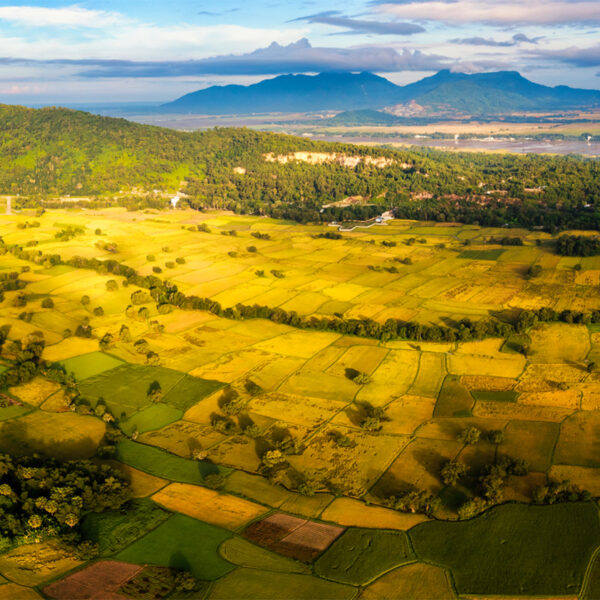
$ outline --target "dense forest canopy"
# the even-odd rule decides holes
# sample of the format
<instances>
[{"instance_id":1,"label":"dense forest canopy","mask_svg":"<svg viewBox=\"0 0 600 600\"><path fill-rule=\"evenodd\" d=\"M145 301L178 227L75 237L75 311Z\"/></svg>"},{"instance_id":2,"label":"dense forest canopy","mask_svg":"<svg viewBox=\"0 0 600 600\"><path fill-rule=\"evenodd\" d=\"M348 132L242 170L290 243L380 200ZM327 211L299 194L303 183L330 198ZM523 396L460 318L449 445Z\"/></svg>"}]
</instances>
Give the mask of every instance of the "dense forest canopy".
<instances>
[{"instance_id":1,"label":"dense forest canopy","mask_svg":"<svg viewBox=\"0 0 600 600\"><path fill-rule=\"evenodd\" d=\"M447 221L478 222L485 225L543 226L548 231L574 227L598 230L600 223L600 160L569 156L452 153L429 149L396 150L312 141L308 139L244 129L220 128L199 132L182 132L59 108L35 110L12 106L0 106L0 193L20 194L42 198L60 194L106 196L125 190L186 192L193 208L224 207L240 213L265 214L302 221L320 221L332 215L319 213L323 205L356 195L395 211L401 217ZM265 154L283 155L299 151L335 152L353 156L391 157L391 163L383 167L361 161L352 168L334 161L321 163L265 161ZM348 218L353 218L354 208L348 207Z\"/></svg>"}]
</instances>

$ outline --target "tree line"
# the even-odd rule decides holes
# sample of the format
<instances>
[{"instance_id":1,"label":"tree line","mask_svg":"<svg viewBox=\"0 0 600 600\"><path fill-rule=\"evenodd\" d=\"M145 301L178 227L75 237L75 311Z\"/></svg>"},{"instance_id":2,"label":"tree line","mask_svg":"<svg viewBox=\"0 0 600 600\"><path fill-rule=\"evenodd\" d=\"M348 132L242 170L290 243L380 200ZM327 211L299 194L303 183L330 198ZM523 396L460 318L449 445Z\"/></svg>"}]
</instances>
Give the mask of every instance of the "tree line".
<instances>
[{"instance_id":1,"label":"tree line","mask_svg":"<svg viewBox=\"0 0 600 600\"><path fill-rule=\"evenodd\" d=\"M332 332L387 341L391 339L404 339L418 341L447 342L477 340L492 337L508 338L512 333L523 331L538 321L557 321L569 323L600 323L600 311L596 310L586 313L568 310L557 312L549 308L543 308L537 311L522 311L512 324L495 318L477 321L462 319L454 327L431 325L391 318L382 323L369 318L350 319L339 316L330 317L302 316L292 311L255 304L247 305L241 303L225 308L218 302L210 298L183 294L176 285L155 275L140 275L133 268L112 259L106 260L76 256L63 261L59 254L45 255L40 250L27 250L18 245L4 246L0 242L0 247L20 258L42 264L65 264L77 268L90 269L102 274L108 273L125 277L128 283L149 290L150 297L156 302L159 312L175 307L187 310L204 310L223 318L238 320L260 318L298 328ZM135 300L137 292L132 293L132 303L144 303Z\"/></svg>"}]
</instances>

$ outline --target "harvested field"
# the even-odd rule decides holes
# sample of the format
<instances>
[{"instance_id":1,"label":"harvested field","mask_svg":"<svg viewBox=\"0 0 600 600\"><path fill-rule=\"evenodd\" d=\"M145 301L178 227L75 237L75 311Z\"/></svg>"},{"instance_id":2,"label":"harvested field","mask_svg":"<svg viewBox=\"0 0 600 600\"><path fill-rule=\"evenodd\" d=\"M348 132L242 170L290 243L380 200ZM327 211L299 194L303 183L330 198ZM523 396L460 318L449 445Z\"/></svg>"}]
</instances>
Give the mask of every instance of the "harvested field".
<instances>
[{"instance_id":1,"label":"harvested field","mask_svg":"<svg viewBox=\"0 0 600 600\"><path fill-rule=\"evenodd\" d=\"M141 571L141 566L115 561L100 561L45 587L43 592L48 596L57 600L91 600L100 596L107 598L112 597L117 597L117 592L121 586Z\"/></svg>"},{"instance_id":2,"label":"harvested field","mask_svg":"<svg viewBox=\"0 0 600 600\"><path fill-rule=\"evenodd\" d=\"M321 553L338 537L343 533L344 529L336 526L311 521L307 521L270 546L271 549L285 556L305 562L311 562Z\"/></svg>"}]
</instances>

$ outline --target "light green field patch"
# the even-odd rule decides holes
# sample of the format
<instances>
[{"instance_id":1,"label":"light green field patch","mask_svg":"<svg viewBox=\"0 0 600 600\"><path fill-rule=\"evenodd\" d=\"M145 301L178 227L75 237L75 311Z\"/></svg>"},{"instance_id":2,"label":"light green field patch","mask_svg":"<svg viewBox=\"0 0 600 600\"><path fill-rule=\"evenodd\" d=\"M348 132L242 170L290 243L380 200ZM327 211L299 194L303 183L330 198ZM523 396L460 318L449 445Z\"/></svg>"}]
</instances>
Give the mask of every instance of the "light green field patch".
<instances>
[{"instance_id":1,"label":"light green field patch","mask_svg":"<svg viewBox=\"0 0 600 600\"><path fill-rule=\"evenodd\" d=\"M225 541L219 548L219 553L228 561L239 566L254 569L262 569L268 571L287 573L302 573L306 574L310 573L310 567L298 562L276 554L253 544L245 539L238 537L232 537Z\"/></svg>"},{"instance_id":2,"label":"light green field patch","mask_svg":"<svg viewBox=\"0 0 600 600\"><path fill-rule=\"evenodd\" d=\"M135 431L142 433L161 428L180 419L183 415L182 411L162 403L158 403L145 408L131 416L129 419L119 424L119 426L127 435L131 435Z\"/></svg>"},{"instance_id":3,"label":"light green field patch","mask_svg":"<svg viewBox=\"0 0 600 600\"><path fill-rule=\"evenodd\" d=\"M124 364L122 360L108 354L101 352L92 352L92 353L76 356L60 362L65 368L68 373L73 373L76 379L80 381L93 376L98 375L104 372Z\"/></svg>"},{"instance_id":4,"label":"light green field patch","mask_svg":"<svg viewBox=\"0 0 600 600\"><path fill-rule=\"evenodd\" d=\"M202 484L206 475L221 473L227 474L229 470L207 462L181 458L163 450L123 438L118 444L116 458L120 461L135 468L155 476L164 478L177 482L195 484Z\"/></svg>"},{"instance_id":5,"label":"light green field patch","mask_svg":"<svg viewBox=\"0 0 600 600\"><path fill-rule=\"evenodd\" d=\"M180 514L175 514L148 534L118 554L117 559L136 564L149 564L175 568L191 571L198 579L211 580L218 579L233 569L233 565L221 557L218 553L218 548L220 544L231 536L230 532ZM197 540L203 540L200 545Z\"/></svg>"}]
</instances>

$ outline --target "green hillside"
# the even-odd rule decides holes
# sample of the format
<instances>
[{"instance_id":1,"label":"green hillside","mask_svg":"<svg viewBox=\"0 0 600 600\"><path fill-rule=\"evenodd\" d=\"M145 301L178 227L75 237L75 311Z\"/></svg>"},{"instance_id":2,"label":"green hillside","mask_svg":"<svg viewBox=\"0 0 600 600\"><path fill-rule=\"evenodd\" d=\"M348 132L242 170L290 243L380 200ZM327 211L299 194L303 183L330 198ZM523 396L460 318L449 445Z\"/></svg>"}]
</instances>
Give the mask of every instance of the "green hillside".
<instances>
[{"instance_id":1,"label":"green hillside","mask_svg":"<svg viewBox=\"0 0 600 600\"><path fill-rule=\"evenodd\" d=\"M599 228L600 162L590 159L534 155L522 156L495 154L449 153L430 149L395 150L312 141L308 139L236 128L218 128L192 134L59 108L37 110L11 106L0 106L0 135L3 151L0 157L0 193L25 195L33 201L59 195L91 196L106 203L120 189L139 196L156 189L165 192L185 191L193 208L226 208L239 213L263 214L300 221L345 220L375 216L362 206L321 209L323 205L359 195L371 204L396 209L398 216L419 219L455 220L497 226L507 224L550 228ZM332 158L318 165L295 159L284 163L264 157L286 155L298 151L318 151L362 159L351 168ZM386 166L378 166L365 157L389 159ZM543 194L527 191L541 187Z\"/></svg>"}]
</instances>

